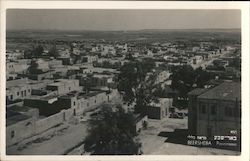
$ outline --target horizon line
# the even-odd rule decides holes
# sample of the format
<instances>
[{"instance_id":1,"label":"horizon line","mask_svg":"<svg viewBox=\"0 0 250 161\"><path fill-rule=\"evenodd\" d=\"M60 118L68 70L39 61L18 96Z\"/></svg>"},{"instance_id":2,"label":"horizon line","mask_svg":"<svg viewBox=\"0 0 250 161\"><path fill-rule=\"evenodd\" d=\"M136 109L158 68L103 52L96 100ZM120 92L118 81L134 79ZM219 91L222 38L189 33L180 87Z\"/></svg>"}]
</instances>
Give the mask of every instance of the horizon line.
<instances>
[{"instance_id":1,"label":"horizon line","mask_svg":"<svg viewBox=\"0 0 250 161\"><path fill-rule=\"evenodd\" d=\"M123 29L115 30L99 30L83 29L6 29L7 33L9 31L83 31L100 32L123 32L136 31L140 31L155 30L155 31L160 30L158 31L163 30L241 30L241 28L182 28L184 29L179 28L177 29L135 29L121 30Z\"/></svg>"}]
</instances>

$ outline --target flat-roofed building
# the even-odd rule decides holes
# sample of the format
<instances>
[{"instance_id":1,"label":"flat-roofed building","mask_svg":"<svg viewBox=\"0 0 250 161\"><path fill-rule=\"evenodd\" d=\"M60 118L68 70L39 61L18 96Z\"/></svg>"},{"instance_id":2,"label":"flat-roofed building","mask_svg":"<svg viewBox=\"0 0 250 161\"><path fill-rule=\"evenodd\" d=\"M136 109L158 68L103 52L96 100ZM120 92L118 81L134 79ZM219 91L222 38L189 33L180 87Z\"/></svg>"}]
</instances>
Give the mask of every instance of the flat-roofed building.
<instances>
[{"instance_id":1,"label":"flat-roofed building","mask_svg":"<svg viewBox=\"0 0 250 161\"><path fill-rule=\"evenodd\" d=\"M79 84L79 80L73 79L57 79L54 83L48 84L46 88L48 90L57 91L58 95L60 95L68 93L72 91L76 91L80 90Z\"/></svg>"},{"instance_id":2,"label":"flat-roofed building","mask_svg":"<svg viewBox=\"0 0 250 161\"><path fill-rule=\"evenodd\" d=\"M108 86L114 83L114 79L113 81L114 76L113 74L107 75L109 74L94 74L91 79L92 86Z\"/></svg>"},{"instance_id":3,"label":"flat-roofed building","mask_svg":"<svg viewBox=\"0 0 250 161\"><path fill-rule=\"evenodd\" d=\"M24 105L30 107L34 108L39 109L39 114L45 116L50 116L55 114L59 112L64 109L68 109L71 107L65 104L61 104L58 100L58 99L59 96L56 94L51 93L53 94L49 94L41 96L33 96L29 98L24 99Z\"/></svg>"},{"instance_id":4,"label":"flat-roofed building","mask_svg":"<svg viewBox=\"0 0 250 161\"><path fill-rule=\"evenodd\" d=\"M8 101L14 101L18 99L23 99L29 97L31 94L31 87L28 83L28 79L18 79L16 80L7 81L6 84L6 100L8 104Z\"/></svg>"},{"instance_id":5,"label":"flat-roofed building","mask_svg":"<svg viewBox=\"0 0 250 161\"><path fill-rule=\"evenodd\" d=\"M150 105L145 108L145 112L148 116L148 118L153 119L162 119L168 115L171 107L172 107L172 105L173 99L171 98L158 98L158 102L153 102L149 104Z\"/></svg>"},{"instance_id":6,"label":"flat-roofed building","mask_svg":"<svg viewBox=\"0 0 250 161\"><path fill-rule=\"evenodd\" d=\"M32 90L35 89L43 89L47 86L46 85L52 82L51 80L36 81L27 79L28 78L22 78L24 79L19 79L7 81L6 84L6 97L7 101L14 101L18 99L22 99L29 98L32 94Z\"/></svg>"},{"instance_id":7,"label":"flat-roofed building","mask_svg":"<svg viewBox=\"0 0 250 161\"><path fill-rule=\"evenodd\" d=\"M50 69L54 69L58 68L63 67L62 62L62 60L53 59L48 61L48 65Z\"/></svg>"},{"instance_id":8,"label":"flat-roofed building","mask_svg":"<svg viewBox=\"0 0 250 161\"><path fill-rule=\"evenodd\" d=\"M17 61L13 62L7 62L6 65L6 73L9 74L15 74L13 73L18 74L22 74L26 73L29 67L29 65L25 62L20 61Z\"/></svg>"},{"instance_id":9,"label":"flat-roofed building","mask_svg":"<svg viewBox=\"0 0 250 161\"><path fill-rule=\"evenodd\" d=\"M60 104L68 106L74 109L74 115L82 114L82 113L95 107L103 103L108 101L108 96L107 92L103 91L90 91L89 93L79 92L72 92L62 96L58 98L58 101Z\"/></svg>"},{"instance_id":10,"label":"flat-roofed building","mask_svg":"<svg viewBox=\"0 0 250 161\"><path fill-rule=\"evenodd\" d=\"M193 99L189 99L189 109L193 109L189 111L189 123L189 130L191 130L193 134L206 136L211 138L216 135L230 135L230 131L236 131L239 135L241 132L241 86L240 82L225 82L211 89L205 91L201 90L197 91L196 95L194 91L188 95L197 97L194 102Z\"/></svg>"}]
</instances>

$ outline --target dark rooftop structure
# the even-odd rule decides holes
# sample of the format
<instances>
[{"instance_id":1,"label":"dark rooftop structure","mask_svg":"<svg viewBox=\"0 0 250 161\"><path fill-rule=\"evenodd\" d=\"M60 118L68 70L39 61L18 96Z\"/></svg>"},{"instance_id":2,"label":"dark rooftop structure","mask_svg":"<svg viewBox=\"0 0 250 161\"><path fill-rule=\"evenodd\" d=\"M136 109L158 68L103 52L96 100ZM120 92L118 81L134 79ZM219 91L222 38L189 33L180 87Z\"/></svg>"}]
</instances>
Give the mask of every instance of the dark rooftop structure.
<instances>
[{"instance_id":1,"label":"dark rooftop structure","mask_svg":"<svg viewBox=\"0 0 250 161\"><path fill-rule=\"evenodd\" d=\"M214 99L229 100L233 100L238 99L236 100L241 100L241 86L240 82L225 82L211 89L204 93L199 96L198 97L198 98L203 99Z\"/></svg>"}]
</instances>

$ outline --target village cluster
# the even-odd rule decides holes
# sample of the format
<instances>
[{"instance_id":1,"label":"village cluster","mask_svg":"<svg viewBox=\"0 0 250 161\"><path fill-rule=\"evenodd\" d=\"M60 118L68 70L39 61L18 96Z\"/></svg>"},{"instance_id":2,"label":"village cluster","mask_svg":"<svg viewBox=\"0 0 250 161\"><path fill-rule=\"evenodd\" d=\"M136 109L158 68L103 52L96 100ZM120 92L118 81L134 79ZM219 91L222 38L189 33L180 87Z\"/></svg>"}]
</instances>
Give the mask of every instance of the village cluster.
<instances>
[{"instance_id":1,"label":"village cluster","mask_svg":"<svg viewBox=\"0 0 250 161\"><path fill-rule=\"evenodd\" d=\"M189 134L211 137L215 135L229 135L231 130L236 130L239 137L241 130L241 69L234 60L241 59L241 47L240 43L210 41L201 39L196 41L195 43L187 41L177 41L161 42L163 41L148 42L144 40L140 41L107 41L103 40L73 41L68 42L60 41L47 42L42 40L31 42L35 47L30 47L26 49L6 49L6 146L9 147L16 145L26 139L42 134L48 130L62 125L75 119L84 119L85 113L97 108L101 105L116 102L120 103L125 108L133 108L133 104L129 106L123 102L123 98L122 94L118 89L118 85L120 69L123 65L132 61L142 61L146 60L154 63L154 69L150 72L158 74L155 83L161 86L164 91L164 96L158 98L159 101L150 103L150 107L147 107L145 116L138 116L137 123L134 129L138 132L143 131L143 127L146 122L151 119L160 120L166 118L178 120L185 118L187 122ZM194 70L200 68L217 76L206 82L203 88L195 88L188 93L188 103L186 107L176 107L174 102L178 101L182 101L178 89L173 89L171 85L173 83L172 76L174 69L186 65L191 66Z\"/></svg>"}]
</instances>

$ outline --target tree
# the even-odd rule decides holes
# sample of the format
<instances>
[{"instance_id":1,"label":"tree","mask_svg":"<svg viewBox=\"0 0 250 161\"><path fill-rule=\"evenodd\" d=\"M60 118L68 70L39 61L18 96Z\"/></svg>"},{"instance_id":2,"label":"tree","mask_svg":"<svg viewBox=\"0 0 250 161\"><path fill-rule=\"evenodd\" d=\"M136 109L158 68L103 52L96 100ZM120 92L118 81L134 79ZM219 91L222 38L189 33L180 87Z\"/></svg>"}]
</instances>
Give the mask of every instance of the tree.
<instances>
[{"instance_id":1,"label":"tree","mask_svg":"<svg viewBox=\"0 0 250 161\"><path fill-rule=\"evenodd\" d=\"M135 59L132 54L133 53L128 53L125 58L125 59L129 60L134 61Z\"/></svg>"},{"instance_id":2,"label":"tree","mask_svg":"<svg viewBox=\"0 0 250 161\"><path fill-rule=\"evenodd\" d=\"M29 74L39 74L43 72L40 70L38 70L38 66L39 66L36 60L32 60L30 65L28 69Z\"/></svg>"},{"instance_id":3,"label":"tree","mask_svg":"<svg viewBox=\"0 0 250 161\"><path fill-rule=\"evenodd\" d=\"M154 96L159 97L166 97L167 95L165 92L165 87L163 88L162 89L161 84L158 84L154 90L153 93Z\"/></svg>"},{"instance_id":4,"label":"tree","mask_svg":"<svg viewBox=\"0 0 250 161\"><path fill-rule=\"evenodd\" d=\"M172 80L171 88L174 89L178 90L181 97L185 99L187 98L187 93L191 91L194 87L194 85L199 88L203 88L206 82L213 78L214 77L213 74L211 74L203 70L201 69L203 68L198 68L195 70L190 66L182 66L174 70L172 76L171 74Z\"/></svg>"},{"instance_id":5,"label":"tree","mask_svg":"<svg viewBox=\"0 0 250 161\"><path fill-rule=\"evenodd\" d=\"M48 53L49 55L55 57L53 58L58 58L60 56L58 50L57 51L56 45L53 45L50 49Z\"/></svg>"},{"instance_id":6,"label":"tree","mask_svg":"<svg viewBox=\"0 0 250 161\"><path fill-rule=\"evenodd\" d=\"M44 51L44 49L42 45L37 45L39 46L34 47L32 53L33 51L33 57L35 58L39 58L41 55L42 57L42 55Z\"/></svg>"},{"instance_id":7,"label":"tree","mask_svg":"<svg viewBox=\"0 0 250 161\"><path fill-rule=\"evenodd\" d=\"M25 59L38 58L41 56L44 51L43 47L40 45L34 46L36 45L32 45L32 47L28 49L27 48L24 52L24 57Z\"/></svg>"},{"instance_id":8,"label":"tree","mask_svg":"<svg viewBox=\"0 0 250 161\"><path fill-rule=\"evenodd\" d=\"M149 72L152 71L153 67L154 67L154 63L149 61L143 61L141 62L137 61L134 61L127 63L121 67L119 76L118 77L119 84L118 85L118 89L119 91L124 93L123 96L124 101L128 103L129 104L131 104L135 102L135 112L138 113L143 113L143 109L151 100L155 99L153 95L151 93L155 85L155 81L156 77L153 73L150 76Z\"/></svg>"},{"instance_id":9,"label":"tree","mask_svg":"<svg viewBox=\"0 0 250 161\"><path fill-rule=\"evenodd\" d=\"M102 107L101 111L98 113L96 117L92 118L91 123L90 121L91 128L88 135L85 140L84 149L86 151L96 155L106 155L104 154L113 155L119 155L117 154L130 155L139 154L140 149L141 145L135 138L135 134L133 130L135 123L135 118L131 112L127 112L120 106L113 108L107 105Z\"/></svg>"},{"instance_id":10,"label":"tree","mask_svg":"<svg viewBox=\"0 0 250 161\"><path fill-rule=\"evenodd\" d=\"M195 71L195 82L198 88L203 88L206 83L206 82L215 77L215 75L211 73L207 72L204 70L201 69L203 68L197 68Z\"/></svg>"},{"instance_id":11,"label":"tree","mask_svg":"<svg viewBox=\"0 0 250 161\"><path fill-rule=\"evenodd\" d=\"M174 70L172 76L172 81L171 88L176 89L178 90L181 97L185 98L187 97L187 93L191 90L195 81L195 73L192 67L190 66L181 66Z\"/></svg>"},{"instance_id":12,"label":"tree","mask_svg":"<svg viewBox=\"0 0 250 161\"><path fill-rule=\"evenodd\" d=\"M27 59L31 59L32 57L32 50L28 49L27 48L24 52L24 58Z\"/></svg>"}]
</instances>

